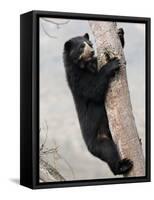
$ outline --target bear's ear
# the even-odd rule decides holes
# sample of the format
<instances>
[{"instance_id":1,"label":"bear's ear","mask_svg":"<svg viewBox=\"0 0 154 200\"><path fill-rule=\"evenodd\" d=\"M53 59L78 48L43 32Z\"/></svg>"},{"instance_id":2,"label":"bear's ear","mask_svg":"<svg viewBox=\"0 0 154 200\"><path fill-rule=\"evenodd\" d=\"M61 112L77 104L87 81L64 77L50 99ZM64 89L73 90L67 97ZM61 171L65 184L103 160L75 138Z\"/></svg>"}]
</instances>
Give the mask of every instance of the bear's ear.
<instances>
[{"instance_id":1,"label":"bear's ear","mask_svg":"<svg viewBox=\"0 0 154 200\"><path fill-rule=\"evenodd\" d=\"M90 34L86 33L84 35L84 39L85 37L88 41L89 39L89 35Z\"/></svg>"},{"instance_id":2,"label":"bear's ear","mask_svg":"<svg viewBox=\"0 0 154 200\"><path fill-rule=\"evenodd\" d=\"M64 46L64 48L66 51L70 51L72 46L72 41L70 40L66 42Z\"/></svg>"}]
</instances>

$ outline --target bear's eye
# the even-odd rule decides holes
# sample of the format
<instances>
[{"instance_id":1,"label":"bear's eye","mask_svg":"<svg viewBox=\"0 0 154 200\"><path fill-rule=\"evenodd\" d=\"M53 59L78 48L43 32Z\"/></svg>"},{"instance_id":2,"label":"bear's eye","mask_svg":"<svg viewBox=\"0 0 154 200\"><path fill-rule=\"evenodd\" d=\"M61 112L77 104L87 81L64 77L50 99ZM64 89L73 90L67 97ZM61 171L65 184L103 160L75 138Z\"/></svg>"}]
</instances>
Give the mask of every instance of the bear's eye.
<instances>
[{"instance_id":1,"label":"bear's eye","mask_svg":"<svg viewBox=\"0 0 154 200\"><path fill-rule=\"evenodd\" d=\"M85 44L81 44L80 46L80 50L82 50L84 48Z\"/></svg>"}]
</instances>

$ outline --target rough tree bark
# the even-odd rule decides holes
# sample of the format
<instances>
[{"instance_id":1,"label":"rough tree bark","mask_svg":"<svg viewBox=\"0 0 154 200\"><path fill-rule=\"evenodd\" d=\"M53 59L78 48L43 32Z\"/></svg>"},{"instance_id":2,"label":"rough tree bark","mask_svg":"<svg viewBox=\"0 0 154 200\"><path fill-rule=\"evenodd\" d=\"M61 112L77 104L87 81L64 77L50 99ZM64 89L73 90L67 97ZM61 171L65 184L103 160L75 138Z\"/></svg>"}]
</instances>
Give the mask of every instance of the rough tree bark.
<instances>
[{"instance_id":1,"label":"rough tree bark","mask_svg":"<svg viewBox=\"0 0 154 200\"><path fill-rule=\"evenodd\" d=\"M126 72L126 64L124 54L119 38L117 34L117 27L116 23L112 22L89 21L89 24L94 35L96 42L98 60L98 64L99 68L106 62L105 53L109 53L110 57L117 56L121 59L122 66L119 73L112 82L109 89L107 96L106 103L106 108L109 120L109 123L112 135L115 142L116 143L122 158L128 158L132 160L134 164L133 168L127 176L145 176L145 169L144 158L141 143L139 139L134 117L133 115L128 86Z\"/></svg>"}]
</instances>

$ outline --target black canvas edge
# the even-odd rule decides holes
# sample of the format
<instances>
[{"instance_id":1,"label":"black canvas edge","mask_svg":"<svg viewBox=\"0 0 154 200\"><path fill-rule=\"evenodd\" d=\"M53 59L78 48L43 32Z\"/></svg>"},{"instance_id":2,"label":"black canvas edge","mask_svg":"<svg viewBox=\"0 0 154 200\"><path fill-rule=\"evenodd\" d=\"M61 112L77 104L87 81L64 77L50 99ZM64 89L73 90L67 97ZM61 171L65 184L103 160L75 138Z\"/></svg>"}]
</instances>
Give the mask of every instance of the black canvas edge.
<instances>
[{"instance_id":1,"label":"black canvas edge","mask_svg":"<svg viewBox=\"0 0 154 200\"><path fill-rule=\"evenodd\" d=\"M65 187L80 186L100 185L113 184L128 183L147 182L151 181L151 136L150 137L151 129L150 130L151 123L151 103L150 99L151 95L151 74L150 70L151 62L150 64L151 46L150 47L151 39L151 19L143 17L116 16L106 15L100 15L77 13L54 12L46 11L32 11L20 15L20 184L28 187L33 189ZM145 151L146 157L145 161L146 165L146 175L142 177L130 177L102 179L81 180L71 181L57 182L39 183L39 17L50 17L70 19L93 20L112 21L121 22L140 23L144 23L146 27L146 35L145 33L146 47L145 53L146 59L145 63L146 69L145 79L146 81L146 126L146 147Z\"/></svg>"},{"instance_id":2,"label":"black canvas edge","mask_svg":"<svg viewBox=\"0 0 154 200\"><path fill-rule=\"evenodd\" d=\"M28 187L32 187L32 179L33 175L32 166L32 70L31 72L32 66L32 31L33 33L32 26L32 21L33 15L34 14L31 13L20 16L20 184Z\"/></svg>"}]
</instances>

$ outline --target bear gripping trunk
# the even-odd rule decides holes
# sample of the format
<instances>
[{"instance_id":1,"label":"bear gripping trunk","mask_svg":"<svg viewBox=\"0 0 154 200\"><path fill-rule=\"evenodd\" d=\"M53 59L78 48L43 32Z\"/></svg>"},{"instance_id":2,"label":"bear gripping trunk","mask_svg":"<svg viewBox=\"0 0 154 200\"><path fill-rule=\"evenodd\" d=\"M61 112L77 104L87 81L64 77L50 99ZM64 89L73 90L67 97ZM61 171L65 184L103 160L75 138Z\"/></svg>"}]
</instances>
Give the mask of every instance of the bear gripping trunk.
<instances>
[{"instance_id":1,"label":"bear gripping trunk","mask_svg":"<svg viewBox=\"0 0 154 200\"><path fill-rule=\"evenodd\" d=\"M98 66L101 66L106 63L106 53L111 57L120 57L122 65L119 73L112 82L109 89L106 100L106 108L109 121L110 129L114 140L117 145L122 158L126 157L132 160L134 165L133 168L126 176L145 176L145 168L143 152L140 140L138 134L132 110L132 108L128 86L126 72L126 63L123 50L117 33L118 29L116 23L112 22L89 21L89 24L94 35L96 43L98 59Z\"/></svg>"}]
</instances>

